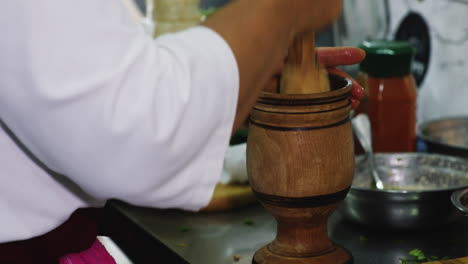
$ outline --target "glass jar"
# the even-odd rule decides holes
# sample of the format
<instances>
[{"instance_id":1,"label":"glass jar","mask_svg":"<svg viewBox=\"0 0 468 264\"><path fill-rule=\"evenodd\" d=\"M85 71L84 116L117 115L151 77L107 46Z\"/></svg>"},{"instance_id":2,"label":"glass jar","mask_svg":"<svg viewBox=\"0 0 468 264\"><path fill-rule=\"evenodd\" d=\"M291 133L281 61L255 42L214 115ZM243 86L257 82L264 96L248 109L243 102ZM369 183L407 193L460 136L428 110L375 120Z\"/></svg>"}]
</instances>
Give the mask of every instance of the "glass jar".
<instances>
[{"instance_id":1,"label":"glass jar","mask_svg":"<svg viewBox=\"0 0 468 264\"><path fill-rule=\"evenodd\" d=\"M414 57L415 51L414 47L408 42L380 40L366 41L359 47L365 50L367 54L366 58L360 65L360 73L358 79L367 91L368 95L367 101L363 102L359 110L368 114L371 121L372 129L373 146L376 152L414 152L416 149L416 104L417 90L415 81L411 71L412 62Z\"/></svg>"},{"instance_id":2,"label":"glass jar","mask_svg":"<svg viewBox=\"0 0 468 264\"><path fill-rule=\"evenodd\" d=\"M201 15L199 7L200 3L200 0L154 0L154 3L152 15L155 22L155 36L158 36L162 34L167 33L179 31L190 27L200 23L201 19Z\"/></svg>"}]
</instances>

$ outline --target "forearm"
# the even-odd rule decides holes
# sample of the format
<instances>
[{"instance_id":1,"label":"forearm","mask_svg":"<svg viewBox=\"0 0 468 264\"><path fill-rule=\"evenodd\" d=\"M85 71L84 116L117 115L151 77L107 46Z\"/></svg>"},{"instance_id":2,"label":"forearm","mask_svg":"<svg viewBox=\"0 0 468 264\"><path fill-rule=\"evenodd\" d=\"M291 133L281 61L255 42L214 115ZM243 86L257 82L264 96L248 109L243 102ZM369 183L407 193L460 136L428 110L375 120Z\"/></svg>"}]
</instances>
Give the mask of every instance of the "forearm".
<instances>
[{"instance_id":1,"label":"forearm","mask_svg":"<svg viewBox=\"0 0 468 264\"><path fill-rule=\"evenodd\" d=\"M338 15L341 8L341 1L328 1L328 6L321 0L314 1L296 0L281 1L271 0L237 0L206 21L205 26L209 27L218 32L229 44L237 59L240 77L240 87L234 131L240 127L247 117L258 95L271 79L275 73L279 72L291 41L296 33L308 30L317 30L330 22Z\"/></svg>"},{"instance_id":2,"label":"forearm","mask_svg":"<svg viewBox=\"0 0 468 264\"><path fill-rule=\"evenodd\" d=\"M289 44L292 33L292 23L284 23L284 20L279 19L274 6L270 4L265 4L265 1L245 1L241 0L235 2L219 12L205 23L205 26L210 27L224 37L231 47L237 60L240 77L240 86L236 117L234 127L234 131L239 128L247 117L256 99L257 95L281 64Z\"/></svg>"}]
</instances>

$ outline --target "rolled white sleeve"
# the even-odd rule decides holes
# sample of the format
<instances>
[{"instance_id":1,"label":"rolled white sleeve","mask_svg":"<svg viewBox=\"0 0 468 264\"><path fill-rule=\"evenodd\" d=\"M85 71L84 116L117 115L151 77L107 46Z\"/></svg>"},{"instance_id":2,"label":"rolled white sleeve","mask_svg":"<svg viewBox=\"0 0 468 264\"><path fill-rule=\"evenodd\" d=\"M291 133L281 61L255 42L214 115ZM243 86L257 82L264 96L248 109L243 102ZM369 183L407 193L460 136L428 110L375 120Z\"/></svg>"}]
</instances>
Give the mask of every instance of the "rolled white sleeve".
<instances>
[{"instance_id":1,"label":"rolled white sleeve","mask_svg":"<svg viewBox=\"0 0 468 264\"><path fill-rule=\"evenodd\" d=\"M238 68L233 52L223 38L213 31L201 26L153 40L130 17L118 0L42 0L9 0L0 19L0 30L8 34L0 44L1 59L0 66L0 116L31 151L50 168L68 177L91 195L99 199L118 198L137 205L164 208L178 208L197 210L208 203L222 170L224 154L228 146L236 110L239 82Z\"/></svg>"}]
</instances>

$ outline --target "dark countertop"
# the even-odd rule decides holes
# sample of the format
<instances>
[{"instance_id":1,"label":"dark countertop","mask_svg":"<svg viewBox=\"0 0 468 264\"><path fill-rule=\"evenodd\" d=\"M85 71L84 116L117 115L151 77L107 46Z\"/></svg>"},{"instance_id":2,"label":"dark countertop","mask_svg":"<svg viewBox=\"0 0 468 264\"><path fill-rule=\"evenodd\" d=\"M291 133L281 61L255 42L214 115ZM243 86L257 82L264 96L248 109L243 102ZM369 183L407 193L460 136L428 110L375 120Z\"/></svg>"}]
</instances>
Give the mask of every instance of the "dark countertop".
<instances>
[{"instance_id":1,"label":"dark countertop","mask_svg":"<svg viewBox=\"0 0 468 264\"><path fill-rule=\"evenodd\" d=\"M136 263L149 258L161 258L168 259L167 263L220 264L229 264L234 263L245 264L249 263L255 251L273 239L276 232L276 224L273 218L259 205L255 205L234 211L222 213L193 213L174 210L159 210L135 207L116 201L111 201L107 207L107 223L112 222L115 228L109 228L109 234ZM456 223L434 229L416 231L412 230L402 231L373 229L354 224L342 218L339 213L335 213L329 220L329 235L338 244L342 245L351 251L357 264L395 264L400 263L399 259L408 257L408 252L414 248L418 248L428 255L454 258L468 256L468 218ZM237 262L233 260L235 254L242 258Z\"/></svg>"}]
</instances>

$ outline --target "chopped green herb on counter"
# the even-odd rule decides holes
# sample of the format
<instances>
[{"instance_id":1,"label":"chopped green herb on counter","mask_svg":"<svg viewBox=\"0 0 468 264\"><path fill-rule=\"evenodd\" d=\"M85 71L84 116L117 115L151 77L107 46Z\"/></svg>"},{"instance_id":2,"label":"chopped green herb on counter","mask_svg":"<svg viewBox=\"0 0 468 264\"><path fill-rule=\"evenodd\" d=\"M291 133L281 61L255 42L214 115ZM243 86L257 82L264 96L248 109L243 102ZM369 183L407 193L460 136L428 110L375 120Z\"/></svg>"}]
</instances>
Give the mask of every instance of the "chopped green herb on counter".
<instances>
[{"instance_id":1,"label":"chopped green herb on counter","mask_svg":"<svg viewBox=\"0 0 468 264\"><path fill-rule=\"evenodd\" d=\"M209 17L218 11L219 8L211 7L210 8L202 9L200 11L201 14L205 19Z\"/></svg>"},{"instance_id":2,"label":"chopped green herb on counter","mask_svg":"<svg viewBox=\"0 0 468 264\"><path fill-rule=\"evenodd\" d=\"M412 264L428 262L440 260L450 259L446 256L441 258L436 256L432 256L426 257L426 256L422 250L418 249L412 249L408 254L410 257L404 259L400 259L400 264Z\"/></svg>"},{"instance_id":3,"label":"chopped green herb on counter","mask_svg":"<svg viewBox=\"0 0 468 264\"><path fill-rule=\"evenodd\" d=\"M244 223L245 225L252 226L256 223L255 222L251 220L245 220Z\"/></svg>"},{"instance_id":4,"label":"chopped green herb on counter","mask_svg":"<svg viewBox=\"0 0 468 264\"><path fill-rule=\"evenodd\" d=\"M190 231L190 228L186 227L182 227L181 229L180 227L180 232L185 233Z\"/></svg>"},{"instance_id":5,"label":"chopped green herb on counter","mask_svg":"<svg viewBox=\"0 0 468 264\"><path fill-rule=\"evenodd\" d=\"M367 243L368 242L368 238L364 236L361 235L359 238L359 241L362 243Z\"/></svg>"},{"instance_id":6,"label":"chopped green herb on counter","mask_svg":"<svg viewBox=\"0 0 468 264\"><path fill-rule=\"evenodd\" d=\"M187 244L182 242L178 243L176 243L175 246L180 247L187 247Z\"/></svg>"}]
</instances>

